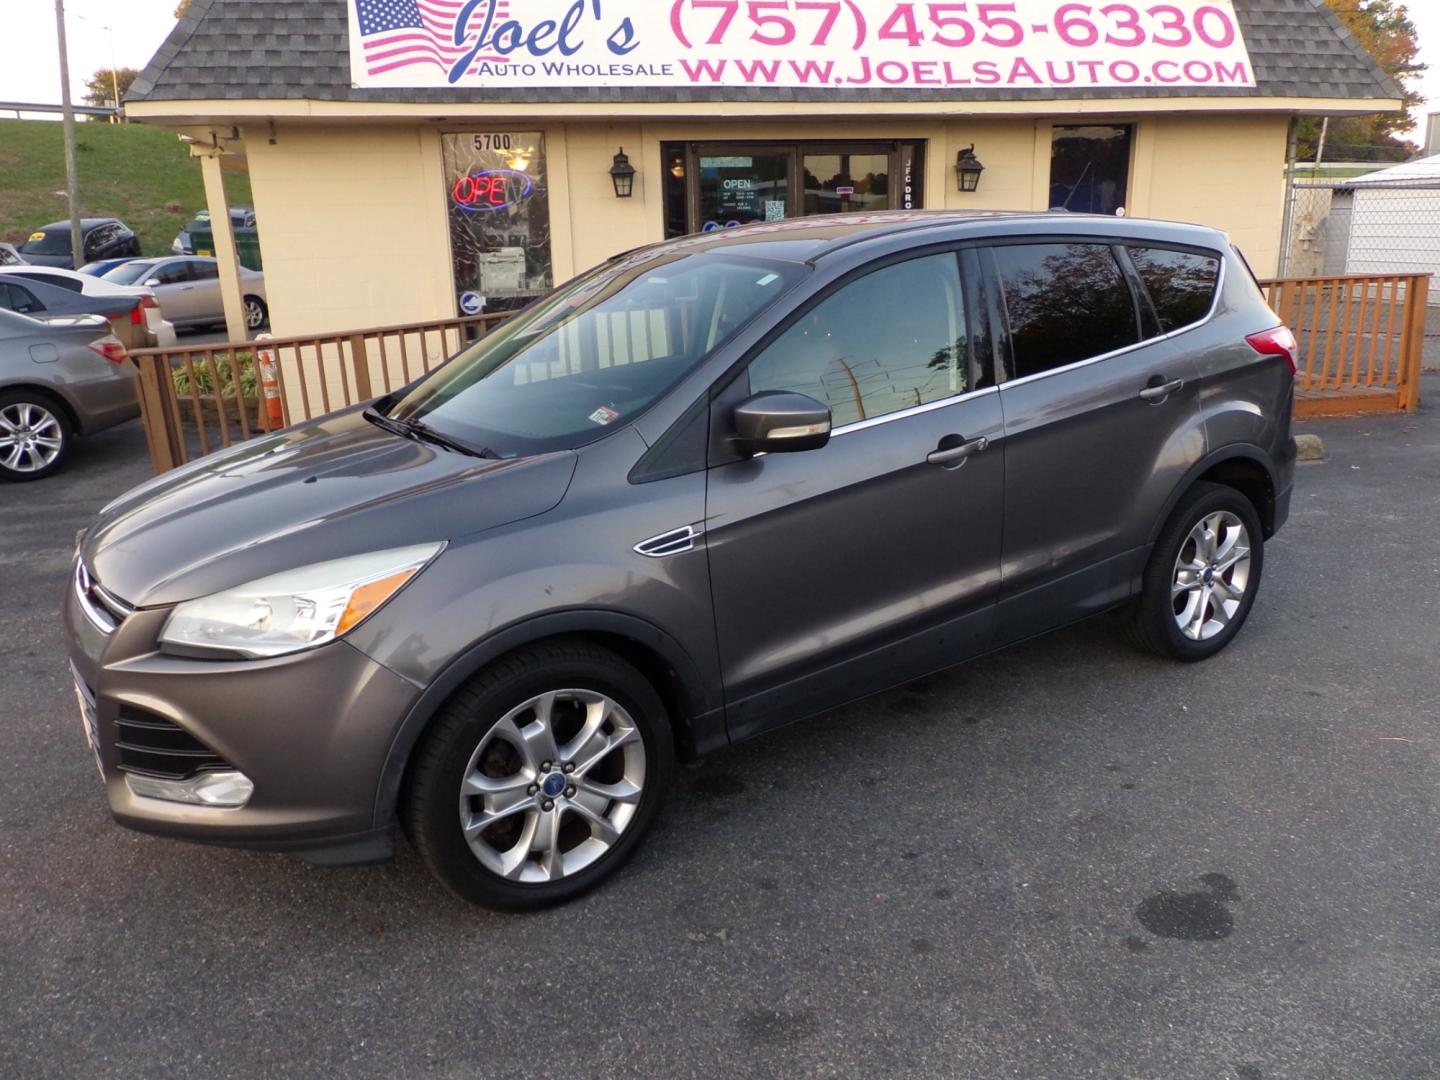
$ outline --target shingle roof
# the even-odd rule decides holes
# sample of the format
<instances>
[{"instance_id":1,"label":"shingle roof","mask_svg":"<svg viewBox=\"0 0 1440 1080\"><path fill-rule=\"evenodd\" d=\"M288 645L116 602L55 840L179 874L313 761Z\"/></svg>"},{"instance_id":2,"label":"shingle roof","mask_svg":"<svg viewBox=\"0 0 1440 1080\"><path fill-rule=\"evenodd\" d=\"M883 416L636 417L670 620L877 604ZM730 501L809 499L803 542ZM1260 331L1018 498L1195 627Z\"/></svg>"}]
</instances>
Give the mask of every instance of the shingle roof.
<instances>
[{"instance_id":1,"label":"shingle roof","mask_svg":"<svg viewBox=\"0 0 1440 1080\"><path fill-rule=\"evenodd\" d=\"M453 103L587 103L730 101L962 101L1257 96L1375 100L1399 98L1398 89L1322 0L1232 0L1255 73L1257 88L1221 87L1210 89L1154 87L1066 89L862 89L637 87L480 89L476 88L357 89L350 85L347 0L192 0L186 13L126 95L127 101L242 100L310 100L436 104Z\"/></svg>"}]
</instances>

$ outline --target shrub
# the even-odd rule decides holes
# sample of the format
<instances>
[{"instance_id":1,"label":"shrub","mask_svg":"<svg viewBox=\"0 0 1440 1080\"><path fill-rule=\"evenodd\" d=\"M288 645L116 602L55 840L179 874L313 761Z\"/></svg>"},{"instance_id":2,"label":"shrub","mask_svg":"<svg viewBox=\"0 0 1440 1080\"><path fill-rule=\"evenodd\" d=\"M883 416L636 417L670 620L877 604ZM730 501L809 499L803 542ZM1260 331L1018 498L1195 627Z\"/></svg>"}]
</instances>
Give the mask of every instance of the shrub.
<instances>
[{"instance_id":1,"label":"shrub","mask_svg":"<svg viewBox=\"0 0 1440 1080\"><path fill-rule=\"evenodd\" d=\"M227 353L215 355L215 367L218 372L219 382L218 391L209 364L202 362L194 363L193 387L191 372L183 367L172 368L172 378L177 395L185 397L194 393L202 395L218 394L225 398L234 398L236 389L234 373ZM258 397L258 375L254 355L248 351L239 351L235 355L239 376L240 397L252 399Z\"/></svg>"}]
</instances>

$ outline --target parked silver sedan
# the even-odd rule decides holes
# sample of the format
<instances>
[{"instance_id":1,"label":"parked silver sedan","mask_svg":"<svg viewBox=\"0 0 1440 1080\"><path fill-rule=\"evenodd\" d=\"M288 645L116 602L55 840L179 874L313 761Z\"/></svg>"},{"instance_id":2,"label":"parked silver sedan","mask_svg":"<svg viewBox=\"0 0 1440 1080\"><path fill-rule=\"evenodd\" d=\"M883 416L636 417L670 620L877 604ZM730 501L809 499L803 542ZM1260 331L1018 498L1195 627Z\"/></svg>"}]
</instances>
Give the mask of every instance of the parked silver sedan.
<instances>
[{"instance_id":1,"label":"parked silver sedan","mask_svg":"<svg viewBox=\"0 0 1440 1080\"><path fill-rule=\"evenodd\" d=\"M140 285L153 290L164 318L179 328L196 328L223 324L225 320L217 262L213 257L191 256L168 257L130 260L102 275L103 279L120 285ZM268 308L263 274L241 266L240 279L247 329L253 332L264 328L268 323Z\"/></svg>"},{"instance_id":2,"label":"parked silver sedan","mask_svg":"<svg viewBox=\"0 0 1440 1080\"><path fill-rule=\"evenodd\" d=\"M76 436L92 434L138 416L136 370L124 347L103 317L87 315L42 320L0 309L0 481L41 480L61 468Z\"/></svg>"}]
</instances>

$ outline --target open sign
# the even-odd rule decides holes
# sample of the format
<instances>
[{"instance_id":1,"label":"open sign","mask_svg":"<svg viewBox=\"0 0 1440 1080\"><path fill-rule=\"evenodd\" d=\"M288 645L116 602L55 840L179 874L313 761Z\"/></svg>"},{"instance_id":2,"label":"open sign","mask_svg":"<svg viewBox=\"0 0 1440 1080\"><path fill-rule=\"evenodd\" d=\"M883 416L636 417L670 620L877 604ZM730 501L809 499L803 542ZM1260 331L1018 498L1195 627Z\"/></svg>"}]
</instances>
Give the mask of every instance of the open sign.
<instances>
[{"instance_id":1,"label":"open sign","mask_svg":"<svg viewBox=\"0 0 1440 1080\"><path fill-rule=\"evenodd\" d=\"M471 212L493 212L509 208L529 196L534 189L534 181L526 173L509 169L499 169L479 172L459 178L453 187L452 194L454 201L461 209Z\"/></svg>"}]
</instances>

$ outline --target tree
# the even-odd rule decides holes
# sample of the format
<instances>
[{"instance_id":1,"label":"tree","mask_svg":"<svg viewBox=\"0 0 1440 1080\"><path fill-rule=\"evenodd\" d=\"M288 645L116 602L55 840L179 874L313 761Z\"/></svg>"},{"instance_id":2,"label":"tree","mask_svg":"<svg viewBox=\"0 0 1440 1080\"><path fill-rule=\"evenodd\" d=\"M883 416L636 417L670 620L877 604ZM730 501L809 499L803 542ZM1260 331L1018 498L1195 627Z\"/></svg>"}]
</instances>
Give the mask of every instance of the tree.
<instances>
[{"instance_id":1,"label":"tree","mask_svg":"<svg viewBox=\"0 0 1440 1080\"><path fill-rule=\"evenodd\" d=\"M96 70L94 74L86 80L84 101L89 104L99 106L108 106L114 103L114 89L117 83L121 100L140 73L137 69L126 67L115 69L112 80L112 69L105 67Z\"/></svg>"},{"instance_id":2,"label":"tree","mask_svg":"<svg viewBox=\"0 0 1440 1080\"><path fill-rule=\"evenodd\" d=\"M191 0L180 0L175 10L174 15L177 20L183 16Z\"/></svg>"},{"instance_id":3,"label":"tree","mask_svg":"<svg viewBox=\"0 0 1440 1080\"><path fill-rule=\"evenodd\" d=\"M1324 153L1327 160L1404 161L1418 154L1419 147L1400 136L1416 126L1408 110L1425 101L1415 83L1427 66L1418 62L1418 34L1404 3L1393 0L1326 0L1332 10L1401 89L1404 108L1399 112L1333 119L1327 128ZM1319 117L1302 117L1299 125L1297 158L1301 161L1315 160L1322 123Z\"/></svg>"}]
</instances>

